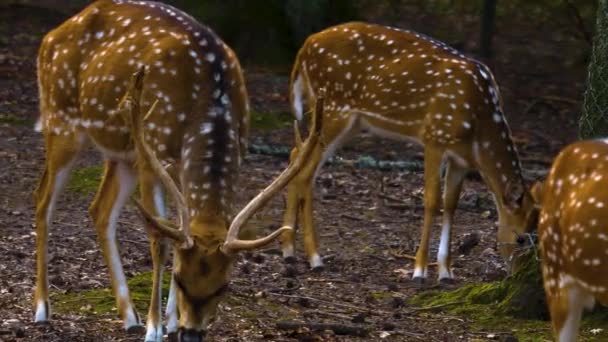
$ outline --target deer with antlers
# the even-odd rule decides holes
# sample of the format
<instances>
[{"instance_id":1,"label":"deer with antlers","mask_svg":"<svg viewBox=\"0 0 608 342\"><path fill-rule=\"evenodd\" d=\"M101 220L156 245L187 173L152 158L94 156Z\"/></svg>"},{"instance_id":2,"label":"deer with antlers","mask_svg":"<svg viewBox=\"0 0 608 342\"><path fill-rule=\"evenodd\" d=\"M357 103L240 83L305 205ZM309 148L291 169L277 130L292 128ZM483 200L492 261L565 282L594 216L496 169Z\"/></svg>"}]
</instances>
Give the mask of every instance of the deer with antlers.
<instances>
[{"instance_id":1,"label":"deer with antlers","mask_svg":"<svg viewBox=\"0 0 608 342\"><path fill-rule=\"evenodd\" d=\"M591 140L574 143L562 150L556 158L544 183L537 183L532 191L541 208L538 227L539 241L541 249L543 280L554 332L559 342L576 341L583 309L593 307L596 301L608 306L608 273L606 272L608 263L608 214L606 210L608 203L608 193L605 188L608 184L608 140Z\"/></svg>"},{"instance_id":2,"label":"deer with antlers","mask_svg":"<svg viewBox=\"0 0 608 342\"><path fill-rule=\"evenodd\" d=\"M305 105L314 103L317 96L314 90L323 86L327 91L323 136L328 148L319 145L314 148L312 160L288 187L287 204L283 223L294 227L298 218L304 230L304 246L311 268L323 266L318 251L318 241L313 222L313 182L323 163L343 144L362 129L390 139L415 141L424 147L424 219L421 241L416 256L414 279L421 281L427 277L430 232L440 200L440 166L443 160L447 165L443 195L443 222L438 254L438 276L440 280L452 280L450 246L453 217L464 177L468 170L478 170L494 197L499 217L498 238L500 254L507 260L512 260L518 235L531 229L536 215L532 199L522 177L520 164L502 108L497 84L486 66L431 38L410 31L357 22L335 26L310 36L299 50L291 76L290 101L297 119L302 120ZM295 231L282 234L283 256L288 259L293 258ZM298 155L296 146L291 155Z\"/></svg>"},{"instance_id":3,"label":"deer with antlers","mask_svg":"<svg viewBox=\"0 0 608 342\"><path fill-rule=\"evenodd\" d=\"M46 161L43 175L35 192L37 273L34 301L36 323L50 319L48 288L48 232L57 200L78 153L89 142L104 154L105 168L102 180L90 209L100 245L109 273L119 313L127 330L138 329L142 323L131 301L117 246L117 220L138 180L141 197L136 203L146 219L153 265L153 285L147 321L146 341L161 341L163 334L161 319L161 279L170 239L174 246L174 266L167 308L168 333L179 331L179 341L200 341L228 287L231 269L237 253L266 245L291 227L282 227L262 239L247 241L238 239L238 231L252 215L293 178L317 145L321 127L322 98L318 103L316 119L310 137L300 146L304 150L272 183L234 217L233 212L238 175L246 148L249 119L248 99L239 62L233 51L213 32L184 13L168 5L149 1L103 0L94 3L45 36L38 55L38 75L41 114L38 128L43 132L46 151ZM164 192L171 194L177 208L178 225L166 220ZM139 70L126 97L131 75ZM143 119L139 112L148 112Z\"/></svg>"}]
</instances>

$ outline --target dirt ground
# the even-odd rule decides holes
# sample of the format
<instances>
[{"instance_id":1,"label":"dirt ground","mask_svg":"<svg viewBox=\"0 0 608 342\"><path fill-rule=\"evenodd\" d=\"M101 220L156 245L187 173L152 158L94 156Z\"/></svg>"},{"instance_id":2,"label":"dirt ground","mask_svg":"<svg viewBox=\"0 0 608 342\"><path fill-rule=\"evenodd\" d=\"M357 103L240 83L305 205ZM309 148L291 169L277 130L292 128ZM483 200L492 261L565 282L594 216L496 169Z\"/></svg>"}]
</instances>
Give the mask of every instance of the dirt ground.
<instances>
[{"instance_id":1,"label":"dirt ground","mask_svg":"<svg viewBox=\"0 0 608 342\"><path fill-rule=\"evenodd\" d=\"M474 176L467 180L455 221L453 250L457 249L470 233L480 234L480 244L454 259L456 283L448 286L435 284L435 269L431 267L428 285L420 287L410 281L413 262L398 255L415 253L422 219L422 172L359 169L345 165L327 165L317 180L315 213L326 269L318 273L308 270L300 245L297 264L288 267L282 262L277 244L257 253L242 256L236 264L231 292L209 333L212 341L377 341L462 341L509 338L517 327L506 326L496 332L472 329L471 319L434 312L415 311L405 300L422 291L457 287L467 283L501 279L505 273L495 248L496 214L491 197L483 183ZM43 167L44 153L41 136L31 128L38 114L35 74L35 55L42 34L63 20L63 14L17 7L0 8L0 113L2 120L0 127L0 341L110 341L141 340L144 335L128 335L123 332L115 314L101 314L80 311L54 315L51 325L37 326L31 323L33 315L31 302L35 272L32 192ZM537 27L532 21L498 22L494 59L489 62L501 87L506 112L519 148L524 167L532 178L542 174L556 151L575 138L587 66L580 60L588 47L585 43L548 27ZM87 210L94 193L66 191L60 199L50 238L50 277L52 293L64 293L109 287L109 282ZM248 67L245 74L254 109L260 112L287 112L287 75ZM150 270L147 239L133 207L127 207L120 220L119 235L125 270L129 277ZM356 139L338 153L341 157L354 158L364 153L379 159L421 159L420 149L409 144L392 142L365 135ZM283 158L251 154L244 162L240 206L261 189L287 164ZM276 321L286 318L297 321L328 322L360 326L369 331L366 337L342 336L329 332L291 331L277 330ZM265 231L281 223L283 200L275 199L252 223ZM291 128L275 131L253 130L252 141L291 145ZM431 33L430 23L439 20L410 13L399 25ZM79 160L78 168L100 163L100 154L88 149ZM466 51L476 39L476 25L464 25ZM438 237L435 231L430 251L436 256ZM391 202L388 197L400 199L399 203Z\"/></svg>"}]
</instances>

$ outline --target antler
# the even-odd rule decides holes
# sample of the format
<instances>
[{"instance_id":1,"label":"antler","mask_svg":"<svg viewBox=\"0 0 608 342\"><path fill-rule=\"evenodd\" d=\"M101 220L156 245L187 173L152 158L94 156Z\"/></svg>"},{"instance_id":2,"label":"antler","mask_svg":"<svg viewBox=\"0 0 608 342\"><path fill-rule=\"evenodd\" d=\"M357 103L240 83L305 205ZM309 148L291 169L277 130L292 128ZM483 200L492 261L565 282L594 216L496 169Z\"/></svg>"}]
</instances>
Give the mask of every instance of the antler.
<instances>
[{"instance_id":1,"label":"antler","mask_svg":"<svg viewBox=\"0 0 608 342\"><path fill-rule=\"evenodd\" d=\"M137 72L133 74L130 87L124 100L127 106L130 110L130 117L125 121L130 125L131 131L135 146L139 153L159 178L174 199L178 212L181 230L172 227L169 221L163 220L150 214L141 203L136 200L135 203L142 213L145 219L155 225L155 227L169 237L183 243L185 248L192 246L192 242L189 232L189 217L185 199L170 175L161 164L145 141L143 131L143 124L156 107L157 101L154 102L146 115L142 119L140 108L143 84L143 78L145 74L145 67L142 66Z\"/></svg>"},{"instance_id":2,"label":"antler","mask_svg":"<svg viewBox=\"0 0 608 342\"><path fill-rule=\"evenodd\" d=\"M319 139L322 125L322 118L324 103L325 89L319 89L318 95L309 136L302 146L299 132L296 125L294 129L296 130L296 143L300 150L295 159L290 164L276 179L245 206L235 217L230 226L225 243L222 247L222 251L227 254L233 254L240 251L257 248L266 245L275 239L285 231L293 229L291 226L283 226L267 236L256 240L241 240L237 238L240 230L253 214L263 207L274 195L288 184L292 178L296 176L305 163L310 157Z\"/></svg>"}]
</instances>

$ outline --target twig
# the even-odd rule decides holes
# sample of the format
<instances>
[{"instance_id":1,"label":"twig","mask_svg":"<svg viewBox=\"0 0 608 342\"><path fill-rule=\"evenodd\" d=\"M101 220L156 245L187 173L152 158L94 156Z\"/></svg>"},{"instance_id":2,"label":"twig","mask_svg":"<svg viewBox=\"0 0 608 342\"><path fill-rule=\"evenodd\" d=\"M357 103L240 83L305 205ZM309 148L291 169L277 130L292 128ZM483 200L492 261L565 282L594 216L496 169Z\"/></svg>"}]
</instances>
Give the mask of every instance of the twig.
<instances>
[{"instance_id":1,"label":"twig","mask_svg":"<svg viewBox=\"0 0 608 342\"><path fill-rule=\"evenodd\" d=\"M343 213L339 216L353 220L360 221L364 220L362 218L351 215L349 214Z\"/></svg>"},{"instance_id":2,"label":"twig","mask_svg":"<svg viewBox=\"0 0 608 342\"><path fill-rule=\"evenodd\" d=\"M367 336L368 332L366 328L356 326L352 326L334 323L317 323L299 322L286 321L282 322L278 322L276 325L277 328L283 330L295 330L303 328L307 328L313 331L321 331L330 330L339 335L348 335L362 337Z\"/></svg>"},{"instance_id":3,"label":"twig","mask_svg":"<svg viewBox=\"0 0 608 342\"><path fill-rule=\"evenodd\" d=\"M273 292L268 292L269 295L272 295L282 297L307 300L314 301L339 307L347 308L352 310L364 312L368 313L387 314L388 312L380 310L372 310L360 307L344 304L336 303L315 298L306 296L302 296L282 294Z\"/></svg>"},{"instance_id":4,"label":"twig","mask_svg":"<svg viewBox=\"0 0 608 342\"><path fill-rule=\"evenodd\" d=\"M148 245L148 243L147 241L139 240L134 240L122 239L122 238L118 240L121 242L126 242L139 245Z\"/></svg>"},{"instance_id":5,"label":"twig","mask_svg":"<svg viewBox=\"0 0 608 342\"><path fill-rule=\"evenodd\" d=\"M397 252L391 251L391 255L395 257L396 258L411 260L415 261L416 259L416 257L412 255L399 253ZM434 263L429 263L428 266L437 266L437 262L432 262Z\"/></svg>"},{"instance_id":6,"label":"twig","mask_svg":"<svg viewBox=\"0 0 608 342\"><path fill-rule=\"evenodd\" d=\"M379 193L378 196L381 198L396 202L401 203L407 205L407 203L401 199L397 198L387 194L383 193Z\"/></svg>"},{"instance_id":7,"label":"twig","mask_svg":"<svg viewBox=\"0 0 608 342\"><path fill-rule=\"evenodd\" d=\"M323 279L307 278L306 281L309 282L324 282L329 283L329 282L333 283L337 283L352 284L353 282L348 281L340 279Z\"/></svg>"},{"instance_id":8,"label":"twig","mask_svg":"<svg viewBox=\"0 0 608 342\"><path fill-rule=\"evenodd\" d=\"M397 330L390 333L393 335L403 335L405 336L412 337L418 340L427 341L427 337L425 334L421 333L417 333L406 331L401 330Z\"/></svg>"},{"instance_id":9,"label":"twig","mask_svg":"<svg viewBox=\"0 0 608 342\"><path fill-rule=\"evenodd\" d=\"M69 299L60 301L64 304L67 303L71 303L80 301L84 303L85 302L85 299L83 298L76 298L72 299ZM86 300L95 299L106 299L109 297L103 296L89 296L85 298L87 299Z\"/></svg>"},{"instance_id":10,"label":"twig","mask_svg":"<svg viewBox=\"0 0 608 342\"><path fill-rule=\"evenodd\" d=\"M464 301L458 301L456 302L446 303L432 306L428 307L414 308L412 308L406 311L406 313L414 313L426 311L430 311L441 308L449 306L456 305L464 304L466 302Z\"/></svg>"},{"instance_id":11,"label":"twig","mask_svg":"<svg viewBox=\"0 0 608 342\"><path fill-rule=\"evenodd\" d=\"M537 98L531 102L530 103L524 110L524 114L528 114L535 106L541 103L559 102L563 102L569 104L574 105L578 103L578 101L572 99L551 95L545 95L547 96L542 96Z\"/></svg>"},{"instance_id":12,"label":"twig","mask_svg":"<svg viewBox=\"0 0 608 342\"><path fill-rule=\"evenodd\" d=\"M323 315L336 318L343 319L349 321L353 318L353 317L342 314L324 311L318 310L308 310L303 313L305 315L303 316L316 314L321 315Z\"/></svg>"}]
</instances>

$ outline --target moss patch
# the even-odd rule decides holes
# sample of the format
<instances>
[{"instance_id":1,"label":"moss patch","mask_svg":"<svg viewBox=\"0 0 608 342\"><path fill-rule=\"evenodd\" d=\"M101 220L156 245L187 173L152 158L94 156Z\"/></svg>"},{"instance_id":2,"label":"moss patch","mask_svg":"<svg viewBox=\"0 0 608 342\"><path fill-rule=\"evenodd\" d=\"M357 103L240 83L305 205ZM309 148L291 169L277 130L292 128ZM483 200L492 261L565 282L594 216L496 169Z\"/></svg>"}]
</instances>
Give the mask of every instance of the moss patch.
<instances>
[{"instance_id":1,"label":"moss patch","mask_svg":"<svg viewBox=\"0 0 608 342\"><path fill-rule=\"evenodd\" d=\"M251 128L259 130L266 131L278 129L286 127L291 125L294 119L290 113L284 112L266 113L262 113L255 111L251 111Z\"/></svg>"},{"instance_id":2,"label":"moss patch","mask_svg":"<svg viewBox=\"0 0 608 342\"><path fill-rule=\"evenodd\" d=\"M97 188L100 182L103 168L100 166L90 166L88 167L81 168L73 171L68 184L67 189L74 192L86 194L89 193L94 192Z\"/></svg>"},{"instance_id":3,"label":"moss patch","mask_svg":"<svg viewBox=\"0 0 608 342\"><path fill-rule=\"evenodd\" d=\"M539 266L539 261L533 257L529 257L524 263L518 272L502 281L482 284L470 284L455 290L446 292L432 291L425 292L411 299L411 304L424 308L435 308L465 318L471 323L470 329L481 331L510 331L521 341L543 341L552 339L552 335ZM581 341L591 341L608 339L608 309L597 309L592 313L586 313L581 328ZM591 329L604 329L599 334L593 335Z\"/></svg>"},{"instance_id":4,"label":"moss patch","mask_svg":"<svg viewBox=\"0 0 608 342\"><path fill-rule=\"evenodd\" d=\"M52 300L53 308L56 312L68 314L81 313L79 314L94 313L109 313L116 312L115 299L110 288L105 289L81 291L77 292L70 292L63 294L56 294L52 296ZM128 282L131 297L138 312L146 312L148 307L152 282L152 275L150 271L133 276ZM170 274L165 271L162 284L163 301L165 301L168 295L170 280Z\"/></svg>"},{"instance_id":5,"label":"moss patch","mask_svg":"<svg viewBox=\"0 0 608 342\"><path fill-rule=\"evenodd\" d=\"M0 113L0 124L6 124L16 126L33 126L34 122L31 120L26 118L20 117L10 113Z\"/></svg>"}]
</instances>

